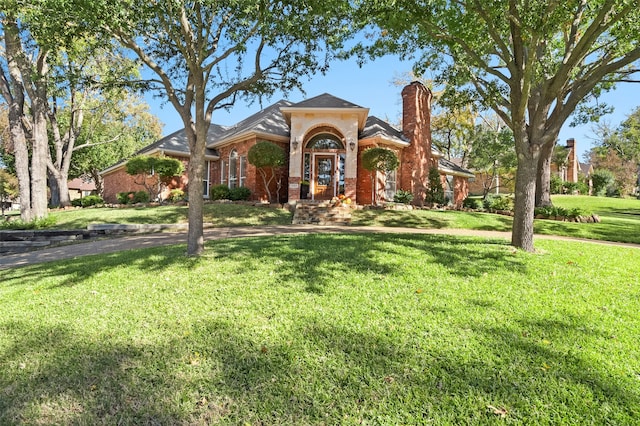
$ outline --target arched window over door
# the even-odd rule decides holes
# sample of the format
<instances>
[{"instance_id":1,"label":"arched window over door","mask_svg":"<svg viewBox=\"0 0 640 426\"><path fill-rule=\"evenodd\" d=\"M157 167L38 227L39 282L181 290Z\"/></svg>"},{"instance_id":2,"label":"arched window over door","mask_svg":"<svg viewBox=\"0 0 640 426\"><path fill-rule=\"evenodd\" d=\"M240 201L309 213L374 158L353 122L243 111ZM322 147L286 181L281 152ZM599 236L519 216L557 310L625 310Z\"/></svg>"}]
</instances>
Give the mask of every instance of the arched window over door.
<instances>
[{"instance_id":1,"label":"arched window over door","mask_svg":"<svg viewBox=\"0 0 640 426\"><path fill-rule=\"evenodd\" d=\"M332 134L322 133L311 138L306 145L307 149L320 150L324 150L335 149L339 150L344 149L344 146L338 137Z\"/></svg>"}]
</instances>

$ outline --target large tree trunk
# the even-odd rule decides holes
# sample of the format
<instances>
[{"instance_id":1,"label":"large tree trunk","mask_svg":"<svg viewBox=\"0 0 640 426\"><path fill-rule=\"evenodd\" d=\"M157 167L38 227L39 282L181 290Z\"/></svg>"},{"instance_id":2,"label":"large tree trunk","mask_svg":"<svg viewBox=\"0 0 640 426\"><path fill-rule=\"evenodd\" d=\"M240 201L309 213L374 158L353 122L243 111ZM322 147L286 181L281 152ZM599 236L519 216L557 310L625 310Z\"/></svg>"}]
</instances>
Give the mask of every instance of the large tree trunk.
<instances>
[{"instance_id":1,"label":"large tree trunk","mask_svg":"<svg viewBox=\"0 0 640 426\"><path fill-rule=\"evenodd\" d=\"M32 101L33 119L33 139L31 169L31 194L33 218L41 218L47 216L47 161L49 153L48 143L47 124L46 108L44 100L42 90L37 90L38 94Z\"/></svg>"},{"instance_id":2,"label":"large tree trunk","mask_svg":"<svg viewBox=\"0 0 640 426\"><path fill-rule=\"evenodd\" d=\"M50 203L52 207L67 207L71 205L68 186L68 175L64 171L54 170L56 171L49 170L50 182L51 199Z\"/></svg>"},{"instance_id":3,"label":"large tree trunk","mask_svg":"<svg viewBox=\"0 0 640 426\"><path fill-rule=\"evenodd\" d=\"M16 175L17 175L20 201L20 205L21 219L26 222L31 221L33 217L31 206L31 180L29 170L29 156L26 136L20 120L20 115L15 112L16 105L10 104L9 113L9 120L10 132L14 151Z\"/></svg>"},{"instance_id":4,"label":"large tree trunk","mask_svg":"<svg viewBox=\"0 0 640 426\"><path fill-rule=\"evenodd\" d=\"M48 182L50 195L49 200L49 206L52 208L56 208L60 207L60 192L58 182L53 173L49 172L48 177Z\"/></svg>"},{"instance_id":5,"label":"large tree trunk","mask_svg":"<svg viewBox=\"0 0 640 426\"><path fill-rule=\"evenodd\" d=\"M200 256L204 251L203 214L204 199L203 201L204 189L203 183L205 159L205 149L206 139L209 123L205 119L204 92L200 96L196 96L195 103L195 124L191 124L192 131L187 131L189 137L190 151L190 156L188 168L188 191L189 201L188 220L189 226L188 230L187 253L188 256Z\"/></svg>"},{"instance_id":6,"label":"large tree trunk","mask_svg":"<svg viewBox=\"0 0 640 426\"><path fill-rule=\"evenodd\" d=\"M202 129L198 128L196 134L195 147L192 148L188 167L188 194L189 198L188 225L187 255L192 256L200 256L204 251L203 218L203 208L204 202L203 197L204 193L203 188L204 152L204 145L206 130L203 133Z\"/></svg>"},{"instance_id":7,"label":"large tree trunk","mask_svg":"<svg viewBox=\"0 0 640 426\"><path fill-rule=\"evenodd\" d=\"M521 150L516 147L518 155L518 164L516 174L514 215L512 233L512 245L529 252L534 252L533 237L534 233L533 226L534 219L535 199L536 177L538 167L539 155L539 150L537 145L528 146L530 145L526 142L515 141L521 146Z\"/></svg>"},{"instance_id":8,"label":"large tree trunk","mask_svg":"<svg viewBox=\"0 0 640 426\"><path fill-rule=\"evenodd\" d=\"M538 170L536 180L536 185L535 206L537 207L552 206L550 190L551 165L555 143L547 143L542 146L540 150L540 156L538 162Z\"/></svg>"}]
</instances>

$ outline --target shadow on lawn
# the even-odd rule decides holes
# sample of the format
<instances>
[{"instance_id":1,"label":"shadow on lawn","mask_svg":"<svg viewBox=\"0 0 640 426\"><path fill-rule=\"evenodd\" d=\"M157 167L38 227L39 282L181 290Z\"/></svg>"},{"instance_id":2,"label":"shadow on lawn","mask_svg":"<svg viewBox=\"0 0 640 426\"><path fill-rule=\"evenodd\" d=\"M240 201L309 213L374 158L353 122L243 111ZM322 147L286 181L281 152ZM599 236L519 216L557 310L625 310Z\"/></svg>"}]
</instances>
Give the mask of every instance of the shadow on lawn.
<instances>
[{"instance_id":1,"label":"shadow on lawn","mask_svg":"<svg viewBox=\"0 0 640 426\"><path fill-rule=\"evenodd\" d=\"M525 273L525 266L502 241L429 235L369 234L329 235L309 234L311 235L285 236L268 239L228 240L223 243L214 243L212 249L217 257L223 258L231 256L244 259L245 268L250 268L252 263L256 261L280 265L277 272L283 281L303 282L307 291L320 294L334 281L342 279L343 271L353 271L368 274L372 273L382 275L400 273L403 269L410 272L426 264L435 263L445 268L449 274L461 277L479 276L503 267L515 272ZM385 254L392 254L406 261L399 264L386 261ZM408 254L415 256L407 259ZM413 250L407 253L407 248Z\"/></svg>"},{"instance_id":2,"label":"shadow on lawn","mask_svg":"<svg viewBox=\"0 0 640 426\"><path fill-rule=\"evenodd\" d=\"M87 343L70 329L9 322L0 329L13 341L0 355L4 373L0 378L0 423L109 424L209 424L221 421L233 424L288 424L365 423L420 424L424 422L482 424L505 420L494 416L486 406L506 407L509 421L550 424L563 420L593 423L624 423L632 418L640 400L623 381L600 366L578 353L568 355L552 345L543 345L538 338L523 337L519 330L471 325L483 348L481 357L473 356L468 344L452 343L451 339L410 332L385 333L308 317L300 319L284 338L271 343L239 324L217 320L199 321L192 335L169 342L150 344L114 342L107 337ZM522 324L531 336L550 331L556 336L579 333L570 324L542 321ZM549 372L539 368L549 363Z\"/></svg>"},{"instance_id":3,"label":"shadow on lawn","mask_svg":"<svg viewBox=\"0 0 640 426\"><path fill-rule=\"evenodd\" d=\"M424 235L379 234L353 234L343 235L310 234L304 235L222 240L208 243L205 255L199 258L189 258L185 256L183 245L156 247L84 258L11 270L0 271L0 277L7 280L19 278L22 282L30 277L53 276L61 278L55 287L74 286L103 271L119 268L133 268L153 274L170 267L193 268L208 262L215 262L217 258L232 258L240 262L238 273L250 269L255 261L279 265L277 272L283 280L302 283L306 291L319 294L334 281L342 279L343 271L351 271L384 275L396 273L404 269L410 272L419 265L432 263L444 267L449 274L463 278L491 273L497 269L502 268L521 273L526 272L524 264L503 241L456 237ZM411 250L408 254L414 256L399 264L388 261L384 254L393 254L402 259L407 256L407 249Z\"/></svg>"}]
</instances>

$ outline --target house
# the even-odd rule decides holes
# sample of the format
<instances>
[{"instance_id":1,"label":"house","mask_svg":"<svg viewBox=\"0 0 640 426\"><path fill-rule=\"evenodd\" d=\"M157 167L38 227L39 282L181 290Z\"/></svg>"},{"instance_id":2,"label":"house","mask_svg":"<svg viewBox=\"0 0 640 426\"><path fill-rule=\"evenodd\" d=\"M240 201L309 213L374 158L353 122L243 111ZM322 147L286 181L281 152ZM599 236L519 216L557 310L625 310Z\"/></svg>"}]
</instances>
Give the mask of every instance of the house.
<instances>
[{"instance_id":1,"label":"house","mask_svg":"<svg viewBox=\"0 0 640 426\"><path fill-rule=\"evenodd\" d=\"M96 186L93 180L86 180L82 178L76 178L68 181L69 197L70 200L80 199L90 195L96 194Z\"/></svg>"},{"instance_id":2,"label":"house","mask_svg":"<svg viewBox=\"0 0 640 426\"><path fill-rule=\"evenodd\" d=\"M298 103L281 100L233 126L211 125L207 137L206 168L203 184L207 198L211 186L221 184L231 188L242 186L250 188L254 200L266 200L267 196L258 171L246 160L249 149L259 141L268 141L283 147L289 162L282 172L283 182L278 201L293 203L300 199L325 200L343 194L359 204L372 204L372 188L379 194L378 199L391 200L398 189L412 191L415 204L424 203L429 167L438 167L445 190L449 192L451 203L459 206L468 194L468 179L474 177L471 172L442 158L442 154L431 146L430 113L432 92L419 82L414 82L403 88L403 127L402 132L377 117L370 116L368 109L326 93ZM118 192L142 190L125 171L123 161L101 172L104 179L104 197L107 202L115 202ZM171 156L188 162L189 153L185 131L178 131L141 150L138 154ZM371 147L383 147L392 150L400 160L399 168L394 171L371 173L363 168L359 160L362 152ZM170 184L161 196L165 197L171 188L183 188L188 184L186 174ZM304 187L309 182L308 195Z\"/></svg>"}]
</instances>

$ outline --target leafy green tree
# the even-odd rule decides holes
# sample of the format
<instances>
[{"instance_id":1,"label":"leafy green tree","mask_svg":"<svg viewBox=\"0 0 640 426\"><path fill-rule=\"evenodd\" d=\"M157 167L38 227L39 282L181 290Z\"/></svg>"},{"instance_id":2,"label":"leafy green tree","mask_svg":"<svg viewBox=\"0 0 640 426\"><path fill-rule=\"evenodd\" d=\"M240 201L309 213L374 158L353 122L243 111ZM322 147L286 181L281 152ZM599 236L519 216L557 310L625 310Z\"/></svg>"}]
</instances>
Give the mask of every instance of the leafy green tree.
<instances>
[{"instance_id":1,"label":"leafy green tree","mask_svg":"<svg viewBox=\"0 0 640 426\"><path fill-rule=\"evenodd\" d=\"M86 27L95 28L116 39L133 53L156 76L147 81L147 88L159 90L179 114L183 122L190 149L188 176L190 182L201 182L204 175L206 137L214 111L231 106L239 96L253 101L257 96L270 95L277 91L289 91L300 87L300 77L326 70L334 49L340 47L344 38L351 32L351 3L341 0L258 0L204 0L195 2L114 0L74 0L75 6L69 9L75 14L74 21ZM189 185L189 224L187 255L200 255L204 249L203 226L203 185Z\"/></svg>"},{"instance_id":2,"label":"leafy green tree","mask_svg":"<svg viewBox=\"0 0 640 426\"><path fill-rule=\"evenodd\" d=\"M598 126L596 130L597 139L592 154L592 161L597 167L606 168L614 172L617 182L623 193L632 194L635 188L640 185L640 107L637 107L617 128L613 129L606 123Z\"/></svg>"},{"instance_id":3,"label":"leafy green tree","mask_svg":"<svg viewBox=\"0 0 640 426\"><path fill-rule=\"evenodd\" d=\"M120 96L102 98L101 102L85 114L84 124L78 137L70 167L69 174L70 178L81 177L91 178L95 182L97 193L102 194L104 189L101 171L123 159L129 158L139 150L161 137L162 131L162 126L157 117L149 112L149 106L139 97L124 91Z\"/></svg>"},{"instance_id":4,"label":"leafy green tree","mask_svg":"<svg viewBox=\"0 0 640 426\"><path fill-rule=\"evenodd\" d=\"M94 39L77 39L58 51L55 60L51 60L49 95L47 104L50 133L47 166L50 179L51 206L70 206L69 192L67 184L76 151L82 148L78 143L85 123L85 119L89 114L100 115L109 108L113 108L116 101L127 97L127 91L123 86L124 82L137 75L137 68L132 60L121 55L116 47Z\"/></svg>"},{"instance_id":5,"label":"leafy green tree","mask_svg":"<svg viewBox=\"0 0 640 426\"><path fill-rule=\"evenodd\" d=\"M48 147L47 124L47 80L50 70L48 59L54 48L50 45L40 44L29 25L43 19L43 15L16 2L3 1L0 7L0 37L4 45L0 49L0 94L8 106L8 120L12 154L19 186L22 221L45 217L47 213L47 163Z\"/></svg>"},{"instance_id":6,"label":"leafy green tree","mask_svg":"<svg viewBox=\"0 0 640 426\"><path fill-rule=\"evenodd\" d=\"M273 181L276 180L276 194L280 194L280 190L282 185L282 169L286 164L286 155L283 148L271 142L265 141L259 141L249 149L247 156L248 162L256 167L262 178L264 187L268 197L269 202L273 202L272 196L270 188Z\"/></svg>"},{"instance_id":7,"label":"leafy green tree","mask_svg":"<svg viewBox=\"0 0 640 426\"><path fill-rule=\"evenodd\" d=\"M184 171L184 166L181 161L174 158L147 156L140 155L132 158L126 162L125 167L128 174L135 177L135 183L144 187L149 194L150 200L157 200L164 186L168 185L173 178L181 175Z\"/></svg>"},{"instance_id":8,"label":"leafy green tree","mask_svg":"<svg viewBox=\"0 0 640 426\"><path fill-rule=\"evenodd\" d=\"M593 190L594 194L598 196L602 196L612 194L615 192L615 177L614 173L607 169L596 169L592 175L593 186Z\"/></svg>"},{"instance_id":9,"label":"leafy green tree","mask_svg":"<svg viewBox=\"0 0 640 426\"><path fill-rule=\"evenodd\" d=\"M399 167L399 160L396 154L392 151L386 148L378 147L373 147L363 151L361 155L361 164L363 168L371 173L372 197L372 203L378 205L378 191L376 191L376 176L378 172L383 173L395 170Z\"/></svg>"},{"instance_id":10,"label":"leafy green tree","mask_svg":"<svg viewBox=\"0 0 640 426\"><path fill-rule=\"evenodd\" d=\"M485 123L477 126L471 144L472 148L469 154L469 161L468 165L477 173L477 179L482 179L483 193L483 197L487 196L491 190L496 189L496 185L500 185L504 186L509 184L510 178L514 173L517 161L515 153L512 130L504 126L497 125L494 127Z\"/></svg>"},{"instance_id":11,"label":"leafy green tree","mask_svg":"<svg viewBox=\"0 0 640 426\"><path fill-rule=\"evenodd\" d=\"M538 167L541 156L550 156L562 125L590 97L610 88L615 82L632 80L638 71L637 64L640 54L637 35L640 31L640 10L635 0L574 0L561 2L501 0L490 2L467 0L399 0L391 3L378 0L368 0L360 10L363 22L369 24L371 17L380 30L371 46L359 46L358 51L376 56L396 52L416 60L415 71L419 76L428 68L435 70L435 84L447 83L443 97L462 104L476 102L493 110L513 132L518 164L516 175L516 193L512 245L533 252L533 221Z\"/></svg>"}]
</instances>

